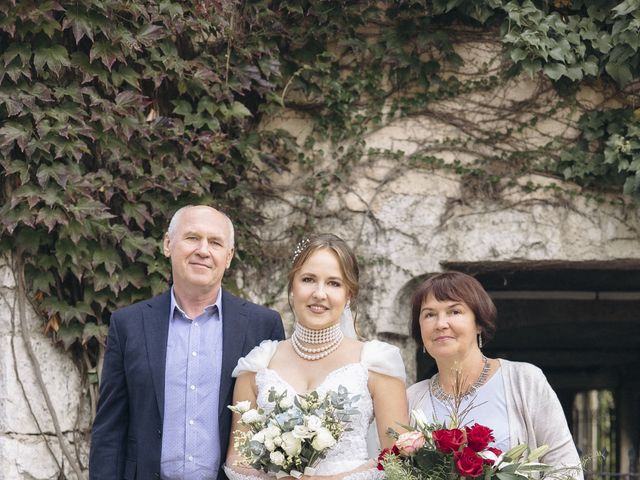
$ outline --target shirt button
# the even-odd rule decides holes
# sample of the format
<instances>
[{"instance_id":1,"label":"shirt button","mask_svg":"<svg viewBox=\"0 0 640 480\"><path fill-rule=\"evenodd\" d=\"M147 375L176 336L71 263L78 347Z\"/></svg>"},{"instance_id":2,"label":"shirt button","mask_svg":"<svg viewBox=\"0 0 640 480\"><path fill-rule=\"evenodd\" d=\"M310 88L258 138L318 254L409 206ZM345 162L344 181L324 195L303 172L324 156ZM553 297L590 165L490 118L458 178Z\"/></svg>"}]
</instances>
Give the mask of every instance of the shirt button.
<instances>
[{"instance_id":1,"label":"shirt button","mask_svg":"<svg viewBox=\"0 0 640 480\"><path fill-rule=\"evenodd\" d=\"M200 325L198 324L200 323L196 322L193 324L197 327Z\"/></svg>"},{"instance_id":2,"label":"shirt button","mask_svg":"<svg viewBox=\"0 0 640 480\"><path fill-rule=\"evenodd\" d=\"M193 351L192 354L192 356L195 356L193 357L197 356L197 352L195 351Z\"/></svg>"},{"instance_id":3,"label":"shirt button","mask_svg":"<svg viewBox=\"0 0 640 480\"><path fill-rule=\"evenodd\" d=\"M194 424L194 420L189 420L189 424L192 425Z\"/></svg>"},{"instance_id":4,"label":"shirt button","mask_svg":"<svg viewBox=\"0 0 640 480\"><path fill-rule=\"evenodd\" d=\"M193 461L193 456L189 455L188 458L188 459L190 462Z\"/></svg>"},{"instance_id":5,"label":"shirt button","mask_svg":"<svg viewBox=\"0 0 640 480\"><path fill-rule=\"evenodd\" d=\"M196 386L195 388L195 385L191 385L190 388L191 390L195 390Z\"/></svg>"}]
</instances>

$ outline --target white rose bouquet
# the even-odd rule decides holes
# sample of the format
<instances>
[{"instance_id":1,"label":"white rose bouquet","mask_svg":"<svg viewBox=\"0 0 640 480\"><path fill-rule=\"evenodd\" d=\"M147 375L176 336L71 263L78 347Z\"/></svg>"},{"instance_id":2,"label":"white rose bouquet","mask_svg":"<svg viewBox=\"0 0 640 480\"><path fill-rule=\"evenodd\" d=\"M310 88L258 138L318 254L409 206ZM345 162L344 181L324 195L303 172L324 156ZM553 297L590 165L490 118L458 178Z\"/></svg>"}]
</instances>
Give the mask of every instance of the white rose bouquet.
<instances>
[{"instance_id":1,"label":"white rose bouquet","mask_svg":"<svg viewBox=\"0 0 640 480\"><path fill-rule=\"evenodd\" d=\"M353 416L359 413L352 405L358 400L359 396L350 395L345 387L339 386L337 391L330 391L321 397L316 391L290 399L285 391L279 393L272 387L269 392L268 401L275 406L269 413L260 408L253 409L248 401L239 402L227 408L240 415L240 423L249 429L237 432L234 436L234 445L245 465L279 477L290 475L299 478L303 473L312 475L314 471L313 467L325 456L329 448L336 444L343 432L350 430L349 424Z\"/></svg>"}]
</instances>

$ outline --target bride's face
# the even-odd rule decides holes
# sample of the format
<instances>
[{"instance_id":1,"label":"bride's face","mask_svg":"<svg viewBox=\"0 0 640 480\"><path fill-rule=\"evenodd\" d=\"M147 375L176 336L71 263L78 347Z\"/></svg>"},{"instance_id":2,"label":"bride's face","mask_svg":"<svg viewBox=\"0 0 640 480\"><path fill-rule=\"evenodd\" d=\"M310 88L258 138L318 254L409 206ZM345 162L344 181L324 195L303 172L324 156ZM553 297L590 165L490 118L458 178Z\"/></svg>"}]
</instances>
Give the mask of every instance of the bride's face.
<instances>
[{"instance_id":1,"label":"bride's face","mask_svg":"<svg viewBox=\"0 0 640 480\"><path fill-rule=\"evenodd\" d=\"M297 321L304 326L311 329L322 329L338 323L348 299L348 295L339 261L335 253L328 249L319 249L310 255L294 277L291 290L293 310Z\"/></svg>"}]
</instances>

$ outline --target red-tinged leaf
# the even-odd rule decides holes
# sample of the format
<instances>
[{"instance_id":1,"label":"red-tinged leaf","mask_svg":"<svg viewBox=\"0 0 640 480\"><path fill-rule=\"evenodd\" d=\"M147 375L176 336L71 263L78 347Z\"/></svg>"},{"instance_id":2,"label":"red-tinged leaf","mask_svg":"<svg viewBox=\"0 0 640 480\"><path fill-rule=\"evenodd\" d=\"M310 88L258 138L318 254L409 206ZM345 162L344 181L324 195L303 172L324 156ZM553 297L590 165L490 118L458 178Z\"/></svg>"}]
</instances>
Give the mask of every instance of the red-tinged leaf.
<instances>
[{"instance_id":1,"label":"red-tinged leaf","mask_svg":"<svg viewBox=\"0 0 640 480\"><path fill-rule=\"evenodd\" d=\"M90 50L89 59L92 64L95 59L99 59L106 67L110 72L116 60L120 60L124 63L124 58L120 50L112 44L105 41L96 41Z\"/></svg>"},{"instance_id":2,"label":"red-tinged leaf","mask_svg":"<svg viewBox=\"0 0 640 480\"><path fill-rule=\"evenodd\" d=\"M117 251L113 249L108 247L104 247L96 250L93 254L92 265L94 268L98 268L101 265L103 265L108 274L113 275L116 269L121 269L122 265L120 257Z\"/></svg>"},{"instance_id":3,"label":"red-tinged leaf","mask_svg":"<svg viewBox=\"0 0 640 480\"><path fill-rule=\"evenodd\" d=\"M89 18L85 16L83 9L68 9L62 25L63 31L71 27L77 45L85 35L93 42L94 38Z\"/></svg>"},{"instance_id":4,"label":"red-tinged leaf","mask_svg":"<svg viewBox=\"0 0 640 480\"><path fill-rule=\"evenodd\" d=\"M40 48L34 51L33 62L35 68L38 73L42 74L45 66L57 75L58 77L63 67L68 67L70 64L70 60L66 49L61 45L55 45L48 48Z\"/></svg>"},{"instance_id":5,"label":"red-tinged leaf","mask_svg":"<svg viewBox=\"0 0 640 480\"><path fill-rule=\"evenodd\" d=\"M147 208L144 204L136 203L126 203L123 207L123 219L128 223L132 218L140 228L144 232L147 222L153 226L153 221L152 217L148 214Z\"/></svg>"},{"instance_id":6,"label":"red-tinged leaf","mask_svg":"<svg viewBox=\"0 0 640 480\"><path fill-rule=\"evenodd\" d=\"M149 99L147 99L142 95L136 92L129 90L120 92L116 97L115 100L116 105L120 107L126 108L136 106L141 109L149 103Z\"/></svg>"},{"instance_id":7,"label":"red-tinged leaf","mask_svg":"<svg viewBox=\"0 0 640 480\"><path fill-rule=\"evenodd\" d=\"M11 148L15 142L21 150L24 150L32 134L32 130L30 126L27 126L20 123L12 122L7 122L0 130L0 149L6 149L6 147Z\"/></svg>"},{"instance_id":8,"label":"red-tinged leaf","mask_svg":"<svg viewBox=\"0 0 640 480\"><path fill-rule=\"evenodd\" d=\"M32 54L31 49L28 44L16 42L10 44L6 51L4 53L2 57L4 61L5 66L7 66L11 63L14 58L19 57L22 64L28 67Z\"/></svg>"},{"instance_id":9,"label":"red-tinged leaf","mask_svg":"<svg viewBox=\"0 0 640 480\"><path fill-rule=\"evenodd\" d=\"M38 223L43 223L48 229L49 234L56 226L60 225L64 226L68 224L68 218L62 210L58 208L53 208L51 209L40 209L36 219Z\"/></svg>"},{"instance_id":10,"label":"red-tinged leaf","mask_svg":"<svg viewBox=\"0 0 640 480\"><path fill-rule=\"evenodd\" d=\"M166 31L165 27L159 25L147 24L142 27L138 32L136 36L137 40L143 45L148 46L161 39L166 35Z\"/></svg>"},{"instance_id":11,"label":"red-tinged leaf","mask_svg":"<svg viewBox=\"0 0 640 480\"><path fill-rule=\"evenodd\" d=\"M125 82L140 91L139 81L140 75L134 70L130 67L124 66L117 69L114 69L111 74L114 85L119 87L123 82Z\"/></svg>"}]
</instances>

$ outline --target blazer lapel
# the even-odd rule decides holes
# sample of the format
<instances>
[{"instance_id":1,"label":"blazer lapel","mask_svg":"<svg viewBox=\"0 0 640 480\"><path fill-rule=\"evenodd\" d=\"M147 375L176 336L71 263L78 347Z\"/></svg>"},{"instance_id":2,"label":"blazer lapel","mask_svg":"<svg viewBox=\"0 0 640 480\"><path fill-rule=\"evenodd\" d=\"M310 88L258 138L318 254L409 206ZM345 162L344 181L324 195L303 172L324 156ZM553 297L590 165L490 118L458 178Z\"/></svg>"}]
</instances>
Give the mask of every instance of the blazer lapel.
<instances>
[{"instance_id":1,"label":"blazer lapel","mask_svg":"<svg viewBox=\"0 0 640 480\"><path fill-rule=\"evenodd\" d=\"M248 323L245 301L238 298L230 294L223 290L222 295L223 339L223 348L221 372L219 414L221 414L226 407L226 399L230 392L233 383L231 374L237 363L238 359L242 356L246 330Z\"/></svg>"},{"instance_id":2,"label":"blazer lapel","mask_svg":"<svg viewBox=\"0 0 640 480\"><path fill-rule=\"evenodd\" d=\"M164 406L166 355L169 324L170 294L170 290L152 299L148 302L143 311L143 321L148 358L159 411L161 420L163 420Z\"/></svg>"}]
</instances>

